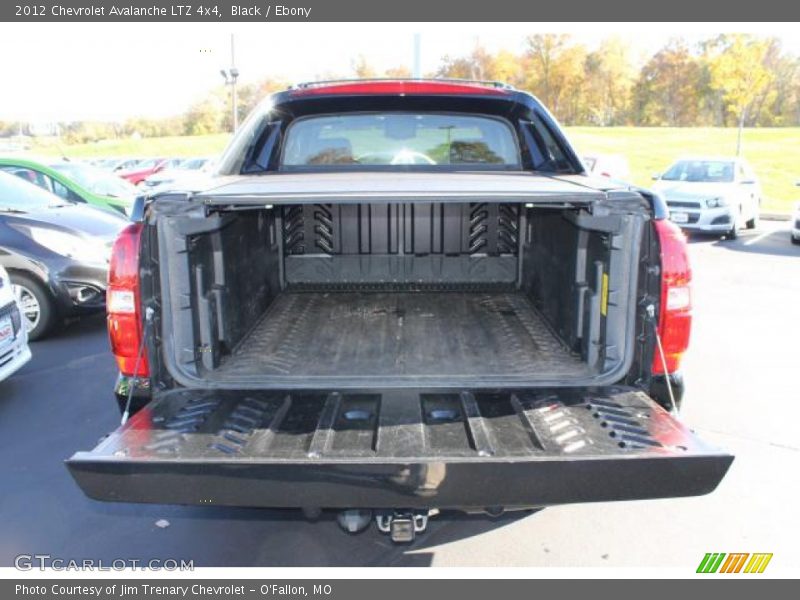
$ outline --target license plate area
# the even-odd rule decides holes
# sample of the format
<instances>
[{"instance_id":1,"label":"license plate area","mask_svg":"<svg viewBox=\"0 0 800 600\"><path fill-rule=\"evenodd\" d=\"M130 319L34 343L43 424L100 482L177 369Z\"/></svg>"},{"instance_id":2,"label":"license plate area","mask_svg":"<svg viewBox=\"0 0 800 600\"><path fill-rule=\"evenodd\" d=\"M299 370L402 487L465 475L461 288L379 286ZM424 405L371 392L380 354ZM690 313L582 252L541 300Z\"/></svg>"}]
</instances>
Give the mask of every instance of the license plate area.
<instances>
[{"instance_id":1,"label":"license plate area","mask_svg":"<svg viewBox=\"0 0 800 600\"><path fill-rule=\"evenodd\" d=\"M684 212L670 212L670 220L676 223L681 224L685 224L689 222L689 215Z\"/></svg>"},{"instance_id":2,"label":"license plate area","mask_svg":"<svg viewBox=\"0 0 800 600\"><path fill-rule=\"evenodd\" d=\"M0 349L12 342L15 338L13 324L10 315L2 315L0 318Z\"/></svg>"}]
</instances>

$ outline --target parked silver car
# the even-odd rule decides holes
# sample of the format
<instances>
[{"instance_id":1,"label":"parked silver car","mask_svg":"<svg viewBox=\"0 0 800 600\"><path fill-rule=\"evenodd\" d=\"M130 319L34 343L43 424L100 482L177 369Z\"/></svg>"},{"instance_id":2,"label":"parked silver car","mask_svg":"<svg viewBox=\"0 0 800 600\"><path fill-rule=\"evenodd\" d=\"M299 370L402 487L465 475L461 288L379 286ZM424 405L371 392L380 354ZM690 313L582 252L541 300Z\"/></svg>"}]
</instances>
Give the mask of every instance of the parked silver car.
<instances>
[{"instance_id":1,"label":"parked silver car","mask_svg":"<svg viewBox=\"0 0 800 600\"><path fill-rule=\"evenodd\" d=\"M738 230L743 228L754 229L758 224L762 190L755 174L744 159L731 157L696 157L679 159L662 174L654 176L655 182L653 189L662 195L670 208L671 220L685 230L724 235L731 239L738 237Z\"/></svg>"}]
</instances>

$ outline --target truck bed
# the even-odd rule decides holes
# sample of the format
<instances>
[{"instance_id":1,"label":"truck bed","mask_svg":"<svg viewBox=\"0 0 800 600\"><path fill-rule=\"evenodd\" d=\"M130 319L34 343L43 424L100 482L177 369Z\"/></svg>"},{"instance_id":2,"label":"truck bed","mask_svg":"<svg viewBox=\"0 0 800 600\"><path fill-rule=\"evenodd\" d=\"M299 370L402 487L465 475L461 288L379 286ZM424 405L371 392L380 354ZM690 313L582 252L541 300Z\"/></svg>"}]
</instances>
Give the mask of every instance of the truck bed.
<instances>
[{"instance_id":1,"label":"truck bed","mask_svg":"<svg viewBox=\"0 0 800 600\"><path fill-rule=\"evenodd\" d=\"M366 374L379 380L389 377L411 376L418 381L424 377L453 378L467 374L471 376L519 376L544 372L557 377L579 377L589 375L589 366L566 348L553 333L528 299L520 292L370 292L282 292L252 330L211 376L222 380L271 375L304 377L327 376L346 376L350 373Z\"/></svg>"},{"instance_id":2,"label":"truck bed","mask_svg":"<svg viewBox=\"0 0 800 600\"><path fill-rule=\"evenodd\" d=\"M328 204L262 205L258 208L162 217L158 227L159 254L170 258L159 265L159 283L165 317L161 322L167 368L178 383L187 387L268 389L349 388L380 386L488 387L604 385L622 379L632 361L636 280L645 214L592 214L586 210L487 202L413 202L388 204L343 202Z\"/></svg>"}]
</instances>

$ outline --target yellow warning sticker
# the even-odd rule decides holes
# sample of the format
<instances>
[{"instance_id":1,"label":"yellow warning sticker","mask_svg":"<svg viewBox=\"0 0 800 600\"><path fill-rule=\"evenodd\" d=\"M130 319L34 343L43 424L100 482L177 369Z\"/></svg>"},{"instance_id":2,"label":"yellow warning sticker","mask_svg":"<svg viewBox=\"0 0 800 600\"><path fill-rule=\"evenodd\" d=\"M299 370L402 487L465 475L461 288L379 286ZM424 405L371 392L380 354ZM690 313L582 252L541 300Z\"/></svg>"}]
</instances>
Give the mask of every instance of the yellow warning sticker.
<instances>
[{"instance_id":1,"label":"yellow warning sticker","mask_svg":"<svg viewBox=\"0 0 800 600\"><path fill-rule=\"evenodd\" d=\"M603 273L602 278L601 301L601 312L602 316L606 316L608 307L608 283L609 279L607 273Z\"/></svg>"}]
</instances>

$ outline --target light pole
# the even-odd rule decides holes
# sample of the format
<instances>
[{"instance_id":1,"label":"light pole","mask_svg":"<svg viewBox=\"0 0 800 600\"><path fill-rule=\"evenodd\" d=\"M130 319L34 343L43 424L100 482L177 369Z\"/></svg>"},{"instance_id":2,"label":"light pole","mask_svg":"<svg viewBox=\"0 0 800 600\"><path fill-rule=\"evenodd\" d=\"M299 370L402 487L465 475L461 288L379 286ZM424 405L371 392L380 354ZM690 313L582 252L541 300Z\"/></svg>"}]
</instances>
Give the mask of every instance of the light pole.
<instances>
[{"instance_id":1,"label":"light pole","mask_svg":"<svg viewBox=\"0 0 800 600\"><path fill-rule=\"evenodd\" d=\"M421 66L421 33L415 33L413 37L413 66L412 77L415 79L421 79L422 75Z\"/></svg>"},{"instance_id":2,"label":"light pole","mask_svg":"<svg viewBox=\"0 0 800 600\"><path fill-rule=\"evenodd\" d=\"M233 124L233 131L235 132L238 128L238 110L237 91L236 84L239 73L238 69L235 66L235 58L234 35L231 33L231 67L228 69L221 69L220 72L225 81L225 85L231 85L231 97Z\"/></svg>"}]
</instances>

